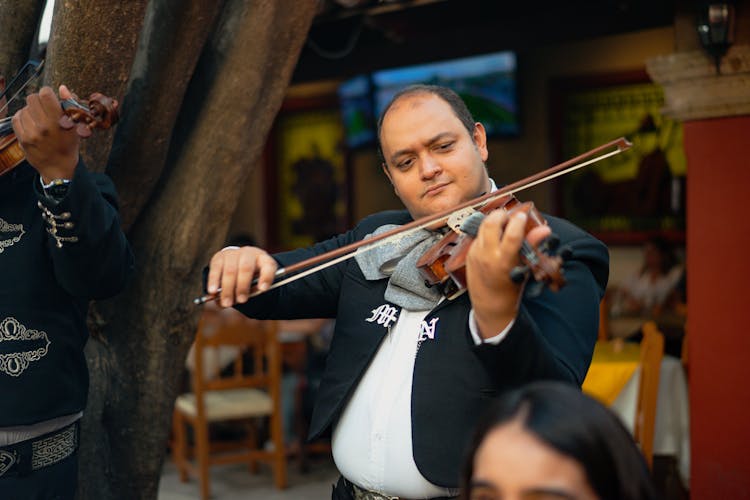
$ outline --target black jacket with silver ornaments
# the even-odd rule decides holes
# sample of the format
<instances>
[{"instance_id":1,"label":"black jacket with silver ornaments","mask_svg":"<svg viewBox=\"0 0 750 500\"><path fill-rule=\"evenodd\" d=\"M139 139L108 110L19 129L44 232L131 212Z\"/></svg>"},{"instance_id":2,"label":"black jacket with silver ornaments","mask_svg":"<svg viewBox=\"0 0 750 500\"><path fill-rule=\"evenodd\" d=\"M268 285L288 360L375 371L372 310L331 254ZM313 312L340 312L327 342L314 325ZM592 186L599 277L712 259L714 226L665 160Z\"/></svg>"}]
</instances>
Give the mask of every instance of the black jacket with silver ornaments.
<instances>
[{"instance_id":1,"label":"black jacket with silver ornaments","mask_svg":"<svg viewBox=\"0 0 750 500\"><path fill-rule=\"evenodd\" d=\"M88 372L83 350L88 337L86 319L89 300L110 297L122 290L133 268L134 260L128 243L120 227L114 184L104 175L89 172L82 163L77 164L73 180L59 199L48 197L41 186L37 172L26 162L0 177L0 392L3 402L0 406L0 427L27 425L78 412L85 407L88 389Z\"/></svg>"}]
</instances>

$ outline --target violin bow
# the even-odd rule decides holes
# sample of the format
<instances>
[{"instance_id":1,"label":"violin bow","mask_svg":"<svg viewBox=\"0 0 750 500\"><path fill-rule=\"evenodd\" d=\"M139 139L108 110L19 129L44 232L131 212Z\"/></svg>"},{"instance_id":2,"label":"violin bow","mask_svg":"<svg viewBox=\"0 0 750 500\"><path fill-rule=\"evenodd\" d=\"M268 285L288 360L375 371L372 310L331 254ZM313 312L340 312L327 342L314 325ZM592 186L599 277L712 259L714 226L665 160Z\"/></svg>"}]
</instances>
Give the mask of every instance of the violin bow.
<instances>
[{"instance_id":1,"label":"violin bow","mask_svg":"<svg viewBox=\"0 0 750 500\"><path fill-rule=\"evenodd\" d=\"M547 169L500 188L441 212L421 218L375 236L370 237L282 268L277 269L273 279L284 278L273 283L264 291L256 290L249 294L250 298L285 285L353 257L358 253L369 251L420 230L434 225L439 222L445 223L457 214L471 212L486 203L495 199L522 191L623 152L629 149L632 145L626 138L620 137ZM199 305L218 298L220 290L216 293L204 295L193 300L194 304ZM253 279L251 286L257 285L257 279Z\"/></svg>"},{"instance_id":2,"label":"violin bow","mask_svg":"<svg viewBox=\"0 0 750 500\"><path fill-rule=\"evenodd\" d=\"M30 72L19 88L11 97L7 99L5 104L0 109L0 113L7 109L10 103L18 97L25 88L41 74L44 64L44 60L39 61L29 60L24 65L7 85L2 93L0 93L0 100L4 97L11 91L18 80L23 77L25 72Z\"/></svg>"}]
</instances>

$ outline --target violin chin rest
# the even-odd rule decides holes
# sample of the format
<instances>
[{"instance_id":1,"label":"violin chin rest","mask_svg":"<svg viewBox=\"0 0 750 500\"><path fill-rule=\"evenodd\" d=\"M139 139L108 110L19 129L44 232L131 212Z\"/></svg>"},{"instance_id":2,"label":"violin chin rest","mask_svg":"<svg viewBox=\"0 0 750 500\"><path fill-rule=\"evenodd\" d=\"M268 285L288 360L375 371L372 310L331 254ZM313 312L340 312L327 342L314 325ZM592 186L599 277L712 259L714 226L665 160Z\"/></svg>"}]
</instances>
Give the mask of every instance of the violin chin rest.
<instances>
[{"instance_id":1,"label":"violin chin rest","mask_svg":"<svg viewBox=\"0 0 750 500\"><path fill-rule=\"evenodd\" d=\"M474 212L465 219L463 221L460 227L461 231L466 234L473 238L476 238L480 226L485 217L485 215L481 212Z\"/></svg>"}]
</instances>

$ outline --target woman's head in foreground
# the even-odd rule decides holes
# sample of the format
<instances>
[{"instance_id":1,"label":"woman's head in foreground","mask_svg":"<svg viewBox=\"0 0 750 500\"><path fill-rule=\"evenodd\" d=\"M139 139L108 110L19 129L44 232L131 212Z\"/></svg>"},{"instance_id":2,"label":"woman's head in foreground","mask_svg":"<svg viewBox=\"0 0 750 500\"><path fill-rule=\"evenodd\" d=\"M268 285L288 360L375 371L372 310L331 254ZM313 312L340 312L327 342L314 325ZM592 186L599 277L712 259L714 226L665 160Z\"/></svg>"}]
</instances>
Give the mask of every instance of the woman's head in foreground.
<instances>
[{"instance_id":1,"label":"woman's head in foreground","mask_svg":"<svg viewBox=\"0 0 750 500\"><path fill-rule=\"evenodd\" d=\"M646 464L632 437L612 412L573 386L556 382L537 382L507 393L483 416L472 440L462 475L461 491L464 499L477 500L549 499L566 500L639 500L656 498Z\"/></svg>"}]
</instances>

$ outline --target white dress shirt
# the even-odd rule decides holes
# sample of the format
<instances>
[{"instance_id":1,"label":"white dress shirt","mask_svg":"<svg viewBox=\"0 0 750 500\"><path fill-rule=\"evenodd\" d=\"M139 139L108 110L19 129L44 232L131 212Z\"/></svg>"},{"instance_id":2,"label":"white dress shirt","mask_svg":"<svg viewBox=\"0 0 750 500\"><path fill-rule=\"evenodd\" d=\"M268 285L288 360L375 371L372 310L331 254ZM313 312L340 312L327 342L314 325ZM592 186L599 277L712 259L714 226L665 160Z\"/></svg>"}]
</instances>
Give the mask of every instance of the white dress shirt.
<instances>
[{"instance_id":1,"label":"white dress shirt","mask_svg":"<svg viewBox=\"0 0 750 500\"><path fill-rule=\"evenodd\" d=\"M430 311L410 311L402 309L396 322L389 331L346 406L333 432L332 447L333 457L338 469L346 479L362 488L392 496L411 498L425 498L457 495L459 491L439 487L427 481L418 470L413 457L412 441L411 398L413 374L421 323ZM469 324L472 337L478 346L482 341L471 310ZM506 336L513 323L512 321L500 334L483 342L497 344Z\"/></svg>"}]
</instances>

